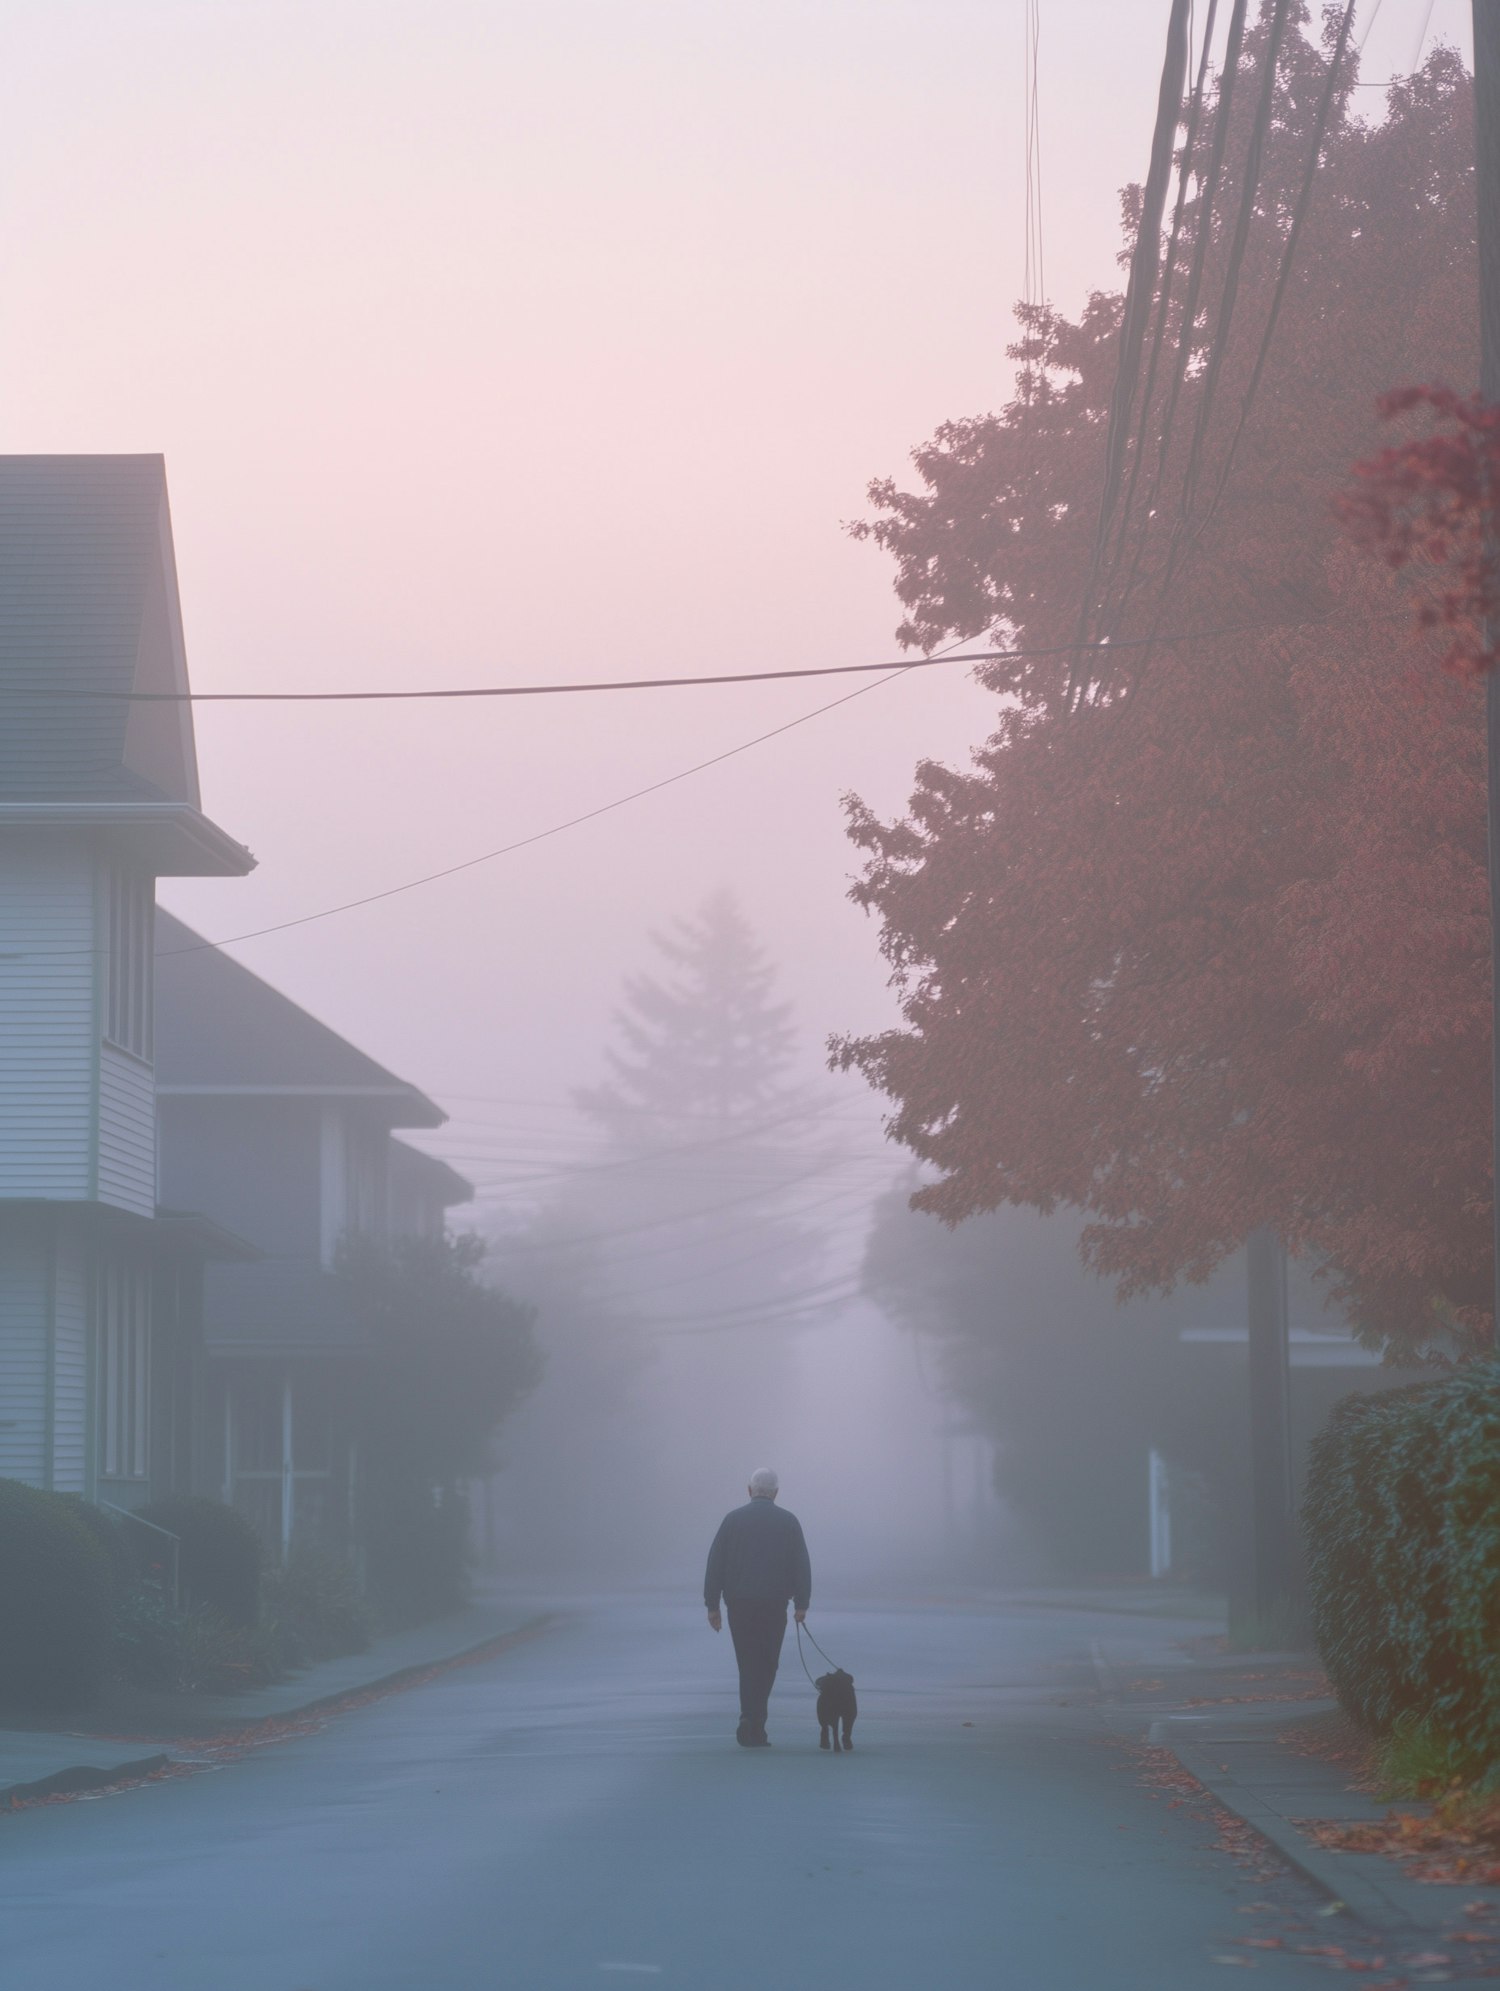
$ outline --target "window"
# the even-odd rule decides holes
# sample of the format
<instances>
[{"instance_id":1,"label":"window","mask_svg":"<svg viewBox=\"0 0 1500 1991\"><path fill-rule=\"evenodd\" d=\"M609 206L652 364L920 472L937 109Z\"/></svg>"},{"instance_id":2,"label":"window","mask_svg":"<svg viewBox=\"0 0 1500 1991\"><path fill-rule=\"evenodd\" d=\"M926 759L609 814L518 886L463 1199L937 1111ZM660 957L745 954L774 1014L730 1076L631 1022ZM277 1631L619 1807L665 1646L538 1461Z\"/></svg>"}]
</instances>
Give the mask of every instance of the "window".
<instances>
[{"instance_id":1,"label":"window","mask_svg":"<svg viewBox=\"0 0 1500 1991\"><path fill-rule=\"evenodd\" d=\"M149 1274L144 1267L115 1264L102 1269L99 1282L98 1335L100 1430L100 1471L106 1477L142 1479L148 1475L150 1290Z\"/></svg>"},{"instance_id":2,"label":"window","mask_svg":"<svg viewBox=\"0 0 1500 1991\"><path fill-rule=\"evenodd\" d=\"M154 880L128 870L116 868L109 873L105 1036L111 1043L149 1062L152 1056Z\"/></svg>"}]
</instances>

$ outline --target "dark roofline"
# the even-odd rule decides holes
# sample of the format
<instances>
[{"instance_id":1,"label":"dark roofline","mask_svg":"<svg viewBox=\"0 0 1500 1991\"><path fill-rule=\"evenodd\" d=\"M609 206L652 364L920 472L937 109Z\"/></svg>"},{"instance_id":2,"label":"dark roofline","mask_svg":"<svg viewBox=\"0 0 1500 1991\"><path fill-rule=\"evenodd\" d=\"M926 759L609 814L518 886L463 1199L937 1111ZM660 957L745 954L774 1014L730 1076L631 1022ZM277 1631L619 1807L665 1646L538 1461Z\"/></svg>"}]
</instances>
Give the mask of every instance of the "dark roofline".
<instances>
[{"instance_id":1,"label":"dark roofline","mask_svg":"<svg viewBox=\"0 0 1500 1991\"><path fill-rule=\"evenodd\" d=\"M474 1201L476 1192L473 1183L445 1161L392 1136L390 1143L391 1156L402 1166L416 1164L418 1172L427 1174L434 1182L442 1182L449 1193L444 1196L443 1208Z\"/></svg>"},{"instance_id":2,"label":"dark roofline","mask_svg":"<svg viewBox=\"0 0 1500 1991\"><path fill-rule=\"evenodd\" d=\"M158 974L158 1097L298 1097L311 1100L364 1102L380 1108L385 1125L433 1129L445 1124L448 1115L420 1089L399 1077L289 996L198 933L166 908L157 908L158 968L177 957L186 973L210 978L200 997L207 1004L215 994L231 1010L241 1004L245 1020L254 1019L260 1056L248 1066L234 1059L232 1033L220 1022L218 1009L199 1011L216 1019L210 1038L177 1068L190 1074L174 1080L162 1002L166 991ZM276 1049L278 1028L284 1036L280 1061ZM277 1064L294 1075L283 1080Z\"/></svg>"}]
</instances>

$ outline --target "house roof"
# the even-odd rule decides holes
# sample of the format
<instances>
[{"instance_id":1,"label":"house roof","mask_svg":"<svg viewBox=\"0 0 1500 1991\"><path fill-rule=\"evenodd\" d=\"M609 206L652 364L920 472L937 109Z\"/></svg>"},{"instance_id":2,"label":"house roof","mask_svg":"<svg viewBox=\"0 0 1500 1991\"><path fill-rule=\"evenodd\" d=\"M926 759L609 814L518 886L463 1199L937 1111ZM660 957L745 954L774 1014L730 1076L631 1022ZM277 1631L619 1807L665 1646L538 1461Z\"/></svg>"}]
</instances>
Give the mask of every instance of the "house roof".
<instances>
[{"instance_id":1,"label":"house roof","mask_svg":"<svg viewBox=\"0 0 1500 1991\"><path fill-rule=\"evenodd\" d=\"M437 1128L448 1116L420 1090L397 1076L165 910L158 908L156 924L156 1071L158 1092L164 1096L258 1094L366 1101L388 1126Z\"/></svg>"},{"instance_id":2,"label":"house roof","mask_svg":"<svg viewBox=\"0 0 1500 1991\"><path fill-rule=\"evenodd\" d=\"M387 1152L393 1187L409 1184L419 1193L431 1194L445 1208L475 1200L475 1186L447 1162L412 1147L406 1142L393 1138Z\"/></svg>"},{"instance_id":3,"label":"house roof","mask_svg":"<svg viewBox=\"0 0 1500 1991\"><path fill-rule=\"evenodd\" d=\"M136 843L141 861L161 873L243 873L254 859L201 814L191 706L180 699L134 704L120 693L186 693L188 678L164 466L161 456L0 456L0 824L40 822L110 828Z\"/></svg>"}]
</instances>

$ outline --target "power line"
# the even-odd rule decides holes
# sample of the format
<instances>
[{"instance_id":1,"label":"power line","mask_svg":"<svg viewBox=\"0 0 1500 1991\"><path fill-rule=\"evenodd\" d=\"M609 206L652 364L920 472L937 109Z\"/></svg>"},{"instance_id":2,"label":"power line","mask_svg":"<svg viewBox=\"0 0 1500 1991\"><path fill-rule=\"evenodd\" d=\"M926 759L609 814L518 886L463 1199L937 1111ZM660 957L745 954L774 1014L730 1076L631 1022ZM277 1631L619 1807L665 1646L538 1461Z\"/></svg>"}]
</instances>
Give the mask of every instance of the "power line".
<instances>
[{"instance_id":1,"label":"power line","mask_svg":"<svg viewBox=\"0 0 1500 1991\"><path fill-rule=\"evenodd\" d=\"M500 1250L527 1251L571 1249L672 1226L681 1226L784 1193L827 1172L825 1165L798 1175L789 1177L776 1185L694 1210L680 1211L668 1216L606 1230L556 1239L549 1238L511 1239L498 1246Z\"/></svg>"},{"instance_id":2,"label":"power line","mask_svg":"<svg viewBox=\"0 0 1500 1991\"><path fill-rule=\"evenodd\" d=\"M1172 0L1148 170L1142 195L1141 215L1132 252L1119 336L1119 360L1108 413L1102 486L1090 569L1081 604L1075 652L1099 648L1099 644L1085 641L1109 547L1131 428L1147 322L1153 310L1161 252L1161 229L1188 62L1188 0Z\"/></svg>"},{"instance_id":3,"label":"power line","mask_svg":"<svg viewBox=\"0 0 1500 1991\"><path fill-rule=\"evenodd\" d=\"M713 1332L728 1332L750 1328L759 1330L802 1322L811 1316L868 1296L857 1279L829 1292L828 1297L789 1304L780 1309L722 1316L703 1316L689 1324L668 1326L655 1322L650 1323L657 1334L674 1338Z\"/></svg>"},{"instance_id":4,"label":"power line","mask_svg":"<svg viewBox=\"0 0 1500 1991\"><path fill-rule=\"evenodd\" d=\"M1146 514L1124 593L1132 593L1143 552L1144 535L1154 514L1165 479L1171 438L1193 348L1199 298L1206 267L1215 206L1225 158L1249 0L1234 0L1220 75L1208 164L1201 183L1198 219L1172 379L1158 444L1157 457L1146 502Z\"/></svg>"},{"instance_id":5,"label":"power line","mask_svg":"<svg viewBox=\"0 0 1500 1991\"><path fill-rule=\"evenodd\" d=\"M1179 506L1179 526L1184 528L1199 478L1217 384L1231 339L1240 280L1251 223L1256 210L1264 148L1273 120L1276 80L1291 0L1275 0L1263 61L1261 88L1242 170L1240 198L1219 304L1218 321L1204 371L1198 411Z\"/></svg>"},{"instance_id":6,"label":"power line","mask_svg":"<svg viewBox=\"0 0 1500 1991\"><path fill-rule=\"evenodd\" d=\"M374 903L380 902L504 857L599 818L725 762L892 681L889 676L810 711L698 763L507 845L389 887L298 917L216 941L201 941L193 947L164 950L157 958L162 960L219 947L230 946L313 923ZM891 675L900 676L915 665L897 668Z\"/></svg>"},{"instance_id":7,"label":"power line","mask_svg":"<svg viewBox=\"0 0 1500 1991\"><path fill-rule=\"evenodd\" d=\"M1162 268L1162 286L1157 305L1145 383L1141 393L1139 425L1124 496L1121 502L1114 568L1118 568L1126 548L1140 474L1146 456L1148 431L1161 352L1168 325L1173 281L1194 172L1200 122L1205 97L1218 0L1209 0L1200 60L1191 94L1179 162L1178 193ZM1119 603L1121 611L1132 593L1149 528L1151 512L1149 506L1140 532L1136 535L1135 554ZM1170 422L1163 422L1163 443L1168 439ZM1190 336L1190 312L1183 321ZM1206 226L1210 217L1200 213L1201 224ZM1106 603L1097 604L1105 620ZM1189 49L1191 53L1192 32L1190 23Z\"/></svg>"},{"instance_id":8,"label":"power line","mask_svg":"<svg viewBox=\"0 0 1500 1991\"><path fill-rule=\"evenodd\" d=\"M192 947L161 950L156 959L161 961L215 948L231 946L297 928L398 896L507 856L602 817L743 754L912 671L940 661L972 661L978 658L934 657L886 667L888 675L691 766L568 819L496 849L382 889L294 918L218 940L202 940ZM1161 640L1196 641L1224 635L1254 633L1259 630L1313 627L1337 619L1325 616L1221 626L1166 639L1151 637L1087 646L1117 650L1152 645ZM1075 652L1078 645L1059 645L1045 651L984 653L985 661L1030 655L1067 655ZM29 950L24 958L36 959L62 952L93 952L89 949Z\"/></svg>"},{"instance_id":9,"label":"power line","mask_svg":"<svg viewBox=\"0 0 1500 1991\"><path fill-rule=\"evenodd\" d=\"M705 1252L746 1237L764 1235L764 1222L752 1221L709 1233L663 1240L626 1254L611 1253L609 1263L612 1276L628 1272L646 1262L692 1250ZM869 1185L843 1186L810 1202L799 1204L794 1217L800 1222L821 1212L844 1206L837 1221L866 1217L873 1206ZM502 1265L508 1249L550 1248L554 1242L576 1246L579 1240L535 1239L491 1231L486 1235ZM661 1225L631 1226L611 1234L611 1238L633 1236L638 1229L662 1228ZM533 1265L533 1270L549 1277L555 1267Z\"/></svg>"},{"instance_id":10,"label":"power line","mask_svg":"<svg viewBox=\"0 0 1500 1991\"><path fill-rule=\"evenodd\" d=\"M307 914L235 935L197 941L193 946L159 950L157 962L236 945L294 929L392 898L502 858L598 819L728 761L907 674L939 662L992 661L1076 654L1080 646L1075 643L1037 649L934 656L881 667L840 667L847 669L884 668L888 675L680 771L496 849L376 891ZM1084 644L1084 648L1114 651L1154 647L1161 642L1195 642L1230 635L1325 626L1340 619L1335 615L1289 619L1281 617L1180 633ZM34 960L93 954L97 950L88 946L53 949L26 949L7 954L10 960ZM1392 619L1403 611L1391 610L1382 619Z\"/></svg>"},{"instance_id":11,"label":"power line","mask_svg":"<svg viewBox=\"0 0 1500 1991\"><path fill-rule=\"evenodd\" d=\"M641 1166L682 1154L694 1154L759 1138L766 1133L787 1125L818 1117L820 1108L798 1110L744 1129L703 1140L677 1144L646 1152L597 1162L586 1162L536 1175L514 1178L509 1187L532 1181L554 1180ZM473 1159L506 1159L487 1154ZM448 1144L448 1151L452 1152L453 1144Z\"/></svg>"},{"instance_id":12,"label":"power line","mask_svg":"<svg viewBox=\"0 0 1500 1991\"><path fill-rule=\"evenodd\" d=\"M1346 1L1316 113L1310 153L1282 253L1276 283L1258 351L1212 499L1195 536L1199 538L1218 510L1259 388L1292 271L1328 129L1353 22L1356 0Z\"/></svg>"},{"instance_id":13,"label":"power line","mask_svg":"<svg viewBox=\"0 0 1500 1991\"><path fill-rule=\"evenodd\" d=\"M8 696L136 704L430 702L712 687L725 685L806 680L850 675L899 674L951 664L1040 660L1086 650L1117 648L1148 639L1105 639L1091 642L964 651L952 646L921 657L850 664L713 674L421 689L288 692L141 692L0 683L0 700ZM1187 632L1180 640L1194 640L1256 628L1287 626L1279 621Z\"/></svg>"}]
</instances>

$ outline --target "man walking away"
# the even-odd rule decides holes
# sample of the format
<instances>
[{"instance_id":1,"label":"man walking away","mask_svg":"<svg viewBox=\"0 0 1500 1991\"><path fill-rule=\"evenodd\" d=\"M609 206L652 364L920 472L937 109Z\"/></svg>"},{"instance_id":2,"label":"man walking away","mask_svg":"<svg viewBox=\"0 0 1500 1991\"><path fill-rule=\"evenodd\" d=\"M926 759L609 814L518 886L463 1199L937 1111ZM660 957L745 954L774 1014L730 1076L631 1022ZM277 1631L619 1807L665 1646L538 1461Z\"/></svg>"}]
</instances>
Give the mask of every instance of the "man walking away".
<instances>
[{"instance_id":1,"label":"man walking away","mask_svg":"<svg viewBox=\"0 0 1500 1991\"><path fill-rule=\"evenodd\" d=\"M769 1697L776 1674L787 1621L787 1602L792 1601L797 1623L803 1623L810 1601L810 1561L801 1525L792 1513L776 1508L779 1478L771 1468L759 1468L750 1476L748 1503L729 1512L720 1525L709 1552L704 1592L709 1624L716 1633L722 1629L721 1597L726 1605L739 1672L741 1717L735 1737L742 1747L770 1746L766 1726Z\"/></svg>"}]
</instances>

